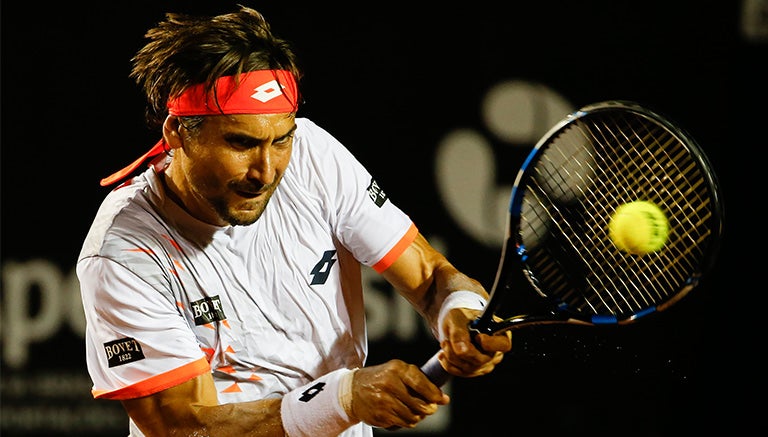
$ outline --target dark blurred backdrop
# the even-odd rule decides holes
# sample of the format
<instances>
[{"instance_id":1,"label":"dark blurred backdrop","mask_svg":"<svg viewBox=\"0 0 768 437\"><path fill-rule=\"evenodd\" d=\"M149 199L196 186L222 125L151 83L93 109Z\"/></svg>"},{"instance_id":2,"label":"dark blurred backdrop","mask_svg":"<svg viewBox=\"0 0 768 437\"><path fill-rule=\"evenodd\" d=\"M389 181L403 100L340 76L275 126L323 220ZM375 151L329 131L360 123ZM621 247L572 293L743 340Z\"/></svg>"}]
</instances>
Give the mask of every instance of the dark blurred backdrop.
<instances>
[{"instance_id":1,"label":"dark blurred backdrop","mask_svg":"<svg viewBox=\"0 0 768 437\"><path fill-rule=\"evenodd\" d=\"M757 406L744 400L762 396L764 368L756 357L765 344L760 327L762 237L750 218L763 194L759 182L765 138L768 37L768 0L675 1L660 0L495 2L483 1L419 4L399 1L356 3L344 7L328 2L217 1L2 2L1 208L2 292L0 299L2 346L0 432L5 436L126 436L126 416L117 402L92 400L84 359L82 310L73 268L84 236L106 190L98 180L132 161L156 141L158 134L144 128L142 95L128 77L131 57L142 44L145 30L163 18L163 12L220 13L241 2L264 12L276 33L292 41L305 69L303 114L325 127L366 164L391 199L412 216L424 234L459 267L491 287L503 231L497 220L516 170L539 137L569 111L593 101L631 99L663 112L684 126L707 152L726 191L726 239L714 272L696 292L655 320L615 330L541 327L515 333L515 348L492 376L450 382L451 405L406 435L466 436L500 428L499 434L661 436L707 432L736 435L755 426ZM421 324L382 281L365 272L372 363L396 357L420 364L438 347Z\"/></svg>"}]
</instances>

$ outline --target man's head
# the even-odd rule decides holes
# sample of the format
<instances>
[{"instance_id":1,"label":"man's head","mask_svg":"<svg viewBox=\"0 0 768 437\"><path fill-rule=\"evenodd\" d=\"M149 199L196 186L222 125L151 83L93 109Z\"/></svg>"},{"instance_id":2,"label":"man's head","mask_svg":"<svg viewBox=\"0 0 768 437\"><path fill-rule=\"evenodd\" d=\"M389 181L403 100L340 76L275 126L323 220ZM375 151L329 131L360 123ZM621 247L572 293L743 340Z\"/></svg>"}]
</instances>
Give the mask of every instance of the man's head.
<instances>
[{"instance_id":1,"label":"man's head","mask_svg":"<svg viewBox=\"0 0 768 437\"><path fill-rule=\"evenodd\" d=\"M190 87L199 86L215 101L221 97L216 90L217 81L226 75L237 79L243 73L256 70L285 70L291 74L296 83L300 81L301 75L293 52L288 42L273 35L269 24L259 12L246 7L240 7L239 11L212 17L197 17L172 13L166 14L166 20L146 32L146 37L149 41L132 59L133 67L131 76L143 90L148 103L147 120L151 128L160 128L168 114L168 104L182 95ZM301 101L297 86L296 102Z\"/></svg>"},{"instance_id":2,"label":"man's head","mask_svg":"<svg viewBox=\"0 0 768 437\"><path fill-rule=\"evenodd\" d=\"M165 20L147 32L148 43L133 58L132 76L143 89L148 100L147 119L150 125L161 124L163 133L163 145L173 156L164 176L170 195L197 219L216 225L245 225L255 222L261 215L287 168L292 148L296 113L300 99L298 87L299 72L294 55L287 42L275 37L260 13L242 6L237 12L213 17L194 17L169 13Z\"/></svg>"}]
</instances>

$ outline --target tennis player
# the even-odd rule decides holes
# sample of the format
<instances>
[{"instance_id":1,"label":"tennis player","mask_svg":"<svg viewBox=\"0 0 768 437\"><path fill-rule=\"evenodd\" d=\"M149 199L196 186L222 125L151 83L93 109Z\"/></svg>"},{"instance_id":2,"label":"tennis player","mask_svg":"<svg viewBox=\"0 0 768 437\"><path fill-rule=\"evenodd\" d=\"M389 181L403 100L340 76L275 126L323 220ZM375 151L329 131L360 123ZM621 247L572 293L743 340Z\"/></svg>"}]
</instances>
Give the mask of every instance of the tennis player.
<instances>
[{"instance_id":1,"label":"tennis player","mask_svg":"<svg viewBox=\"0 0 768 437\"><path fill-rule=\"evenodd\" d=\"M76 266L87 320L86 351L94 398L121 401L128 414L130 436L372 436L372 427L414 427L450 399L415 366L396 359L366 367L367 346L361 265L378 271L425 318L441 345L441 363L452 375L473 377L490 373L511 347L511 337L478 335L479 349L473 346L466 324L479 314L489 295L478 282L461 273L427 242L411 219L389 199L384 190L354 156L327 131L297 113L301 102L300 73L290 44L274 35L260 12L239 5L238 10L214 17L195 17L172 13L145 34L149 42L134 55L131 75L147 95L149 125L162 133L159 142L131 165L101 182L116 187L105 197L85 240ZM339 93L353 111L355 97Z\"/></svg>"}]
</instances>

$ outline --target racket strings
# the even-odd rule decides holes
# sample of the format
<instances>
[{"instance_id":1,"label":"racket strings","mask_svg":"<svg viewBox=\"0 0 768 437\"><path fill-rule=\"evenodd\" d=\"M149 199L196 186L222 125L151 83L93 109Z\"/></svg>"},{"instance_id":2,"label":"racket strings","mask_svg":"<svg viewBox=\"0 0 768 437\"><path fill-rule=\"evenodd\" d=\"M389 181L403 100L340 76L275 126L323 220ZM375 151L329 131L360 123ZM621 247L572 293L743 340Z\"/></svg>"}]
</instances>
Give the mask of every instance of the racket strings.
<instances>
[{"instance_id":1,"label":"racket strings","mask_svg":"<svg viewBox=\"0 0 768 437\"><path fill-rule=\"evenodd\" d=\"M539 292L560 301L572 311L630 319L640 312L672 300L688 288L687 284L696 278L698 269L712 235L713 193L696 154L670 129L653 119L630 111L607 111L587 116L568 124L562 132L551 138L532 169L522 203L518 240L526 248L529 279ZM669 240L661 250L641 256L630 255L618 250L607 236L607 224L612 213L619 205L635 200L649 200L660 206L667 214L670 226Z\"/></svg>"},{"instance_id":2,"label":"racket strings","mask_svg":"<svg viewBox=\"0 0 768 437\"><path fill-rule=\"evenodd\" d=\"M674 192L664 183L670 174L680 174L680 169L675 167L679 161L688 155L675 156L670 154L680 143L667 131L656 124L639 123L642 119L622 120L617 129L611 129L607 124L597 125L604 134L600 143L610 145L613 140L620 146L615 149L621 152L613 155L608 155L609 148L604 148L605 156L612 157L614 165L605 167L614 169L616 178L605 178L609 181L618 180L616 186L626 188L616 196L619 204L639 199L650 200L662 206L670 204L669 197ZM627 281L625 276L618 276L623 287L614 287L607 290L629 290L629 294L640 308L650 306L668 297L669 293L676 290L674 281L670 281L665 269L656 269L644 259L635 260L640 265L626 267L626 271L634 274L633 281ZM602 239L605 244L606 255L615 252L610 242ZM674 262L666 262L667 268L675 268L678 264ZM648 287L640 287L635 284L648 283ZM653 169L660 169L661 171L649 171ZM602 215L607 217L611 213Z\"/></svg>"},{"instance_id":3,"label":"racket strings","mask_svg":"<svg viewBox=\"0 0 768 437\"><path fill-rule=\"evenodd\" d=\"M638 123L628 124L626 129L620 129L620 132L629 132L633 135L625 135L626 141L622 141L622 147L626 145L625 150L638 149L637 159L633 160L634 170L626 172L629 180L635 180L636 184L628 184L630 195L640 199L651 200L663 207L682 204L675 199L677 191L684 192L690 178L687 171L679 167L681 163L693 164L689 154L681 142L659 124ZM653 265L647 262L647 257L635 260L639 265L635 271L639 280L644 283L657 286L644 288L634 287L635 296L648 296L643 302L648 305L659 302L678 290L677 282L691 271L692 265L685 266L680 263L689 258L677 256L671 259L668 255L678 253L674 250L667 250L661 254L665 269L655 269ZM670 178L669 175L685 175L685 178ZM620 199L620 202L630 201L635 199ZM670 243L677 241L674 236L670 239ZM647 169L661 169L652 172ZM701 176L693 179L701 181ZM644 121L645 119L638 118L635 120ZM696 168L694 164L688 168ZM672 225L672 233L676 229ZM685 196L679 197L685 200Z\"/></svg>"}]
</instances>

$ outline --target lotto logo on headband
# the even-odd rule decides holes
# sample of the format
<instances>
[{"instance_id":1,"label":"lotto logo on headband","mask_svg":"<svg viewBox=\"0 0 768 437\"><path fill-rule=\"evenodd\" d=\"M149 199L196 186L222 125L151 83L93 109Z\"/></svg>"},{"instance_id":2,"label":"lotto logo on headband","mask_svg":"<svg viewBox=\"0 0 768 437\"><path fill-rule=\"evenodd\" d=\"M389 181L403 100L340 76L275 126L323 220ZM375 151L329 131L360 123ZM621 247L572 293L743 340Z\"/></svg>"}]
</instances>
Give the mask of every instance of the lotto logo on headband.
<instances>
[{"instance_id":1,"label":"lotto logo on headband","mask_svg":"<svg viewBox=\"0 0 768 437\"><path fill-rule=\"evenodd\" d=\"M179 97L168 102L169 114L177 116L187 116L233 114L263 114L296 112L298 105L298 93L296 81L292 73L285 70L258 70L244 73L238 76L225 76L218 79L210 93L206 89L206 84L197 84L186 89Z\"/></svg>"},{"instance_id":2,"label":"lotto logo on headband","mask_svg":"<svg viewBox=\"0 0 768 437\"><path fill-rule=\"evenodd\" d=\"M280 85L275 79L260 86L255 89L255 93L251 95L251 97L263 103L265 103L272 99L277 97L283 95Z\"/></svg>"}]
</instances>

